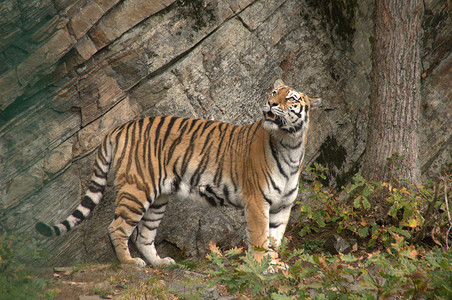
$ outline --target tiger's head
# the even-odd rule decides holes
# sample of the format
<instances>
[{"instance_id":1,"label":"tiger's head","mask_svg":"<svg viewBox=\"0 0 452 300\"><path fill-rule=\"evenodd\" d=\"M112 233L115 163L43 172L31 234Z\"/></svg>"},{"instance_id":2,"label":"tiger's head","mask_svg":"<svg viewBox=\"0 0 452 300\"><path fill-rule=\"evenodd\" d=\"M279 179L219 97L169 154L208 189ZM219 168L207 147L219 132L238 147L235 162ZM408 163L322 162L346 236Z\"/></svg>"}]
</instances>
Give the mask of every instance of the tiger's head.
<instances>
[{"instance_id":1,"label":"tiger's head","mask_svg":"<svg viewBox=\"0 0 452 300\"><path fill-rule=\"evenodd\" d=\"M279 79L274 83L274 88L268 98L263 107L264 121L264 128L270 131L281 131L291 133L295 133L300 131L305 128L309 118L309 111L311 107L319 106L321 102L321 98L311 98L302 93L295 90L285 85L281 79Z\"/></svg>"}]
</instances>

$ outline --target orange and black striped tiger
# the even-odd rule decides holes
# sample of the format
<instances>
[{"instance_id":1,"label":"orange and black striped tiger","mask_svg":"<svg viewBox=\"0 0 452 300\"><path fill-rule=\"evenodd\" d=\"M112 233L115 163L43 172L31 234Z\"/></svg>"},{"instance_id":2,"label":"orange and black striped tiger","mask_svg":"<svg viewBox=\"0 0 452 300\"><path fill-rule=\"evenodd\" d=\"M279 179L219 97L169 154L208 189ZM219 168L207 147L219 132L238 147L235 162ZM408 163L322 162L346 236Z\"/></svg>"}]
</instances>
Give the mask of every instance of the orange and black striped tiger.
<instances>
[{"instance_id":1,"label":"orange and black striped tiger","mask_svg":"<svg viewBox=\"0 0 452 300\"><path fill-rule=\"evenodd\" d=\"M296 198L299 178L306 146L310 107L319 104L321 99L313 99L285 85L281 80L276 80L274 89L263 107L263 119L249 125L239 126L207 120L173 117L151 117L129 122L111 131L99 146L90 185L80 204L66 220L53 227L40 222L36 226L37 231L46 236L60 235L70 230L86 218L102 198L109 170L113 169L117 193L114 220L109 227L108 231L118 259L123 263L134 263L144 267L147 263L155 266L174 263L172 258L159 258L154 243L158 226L162 218L171 195L205 201L214 206L231 206L245 209L249 244L258 260L266 253L255 249L269 249L269 236L279 245L284 233L292 206ZM128 242L131 236L143 258L132 258L129 251Z\"/></svg>"}]
</instances>

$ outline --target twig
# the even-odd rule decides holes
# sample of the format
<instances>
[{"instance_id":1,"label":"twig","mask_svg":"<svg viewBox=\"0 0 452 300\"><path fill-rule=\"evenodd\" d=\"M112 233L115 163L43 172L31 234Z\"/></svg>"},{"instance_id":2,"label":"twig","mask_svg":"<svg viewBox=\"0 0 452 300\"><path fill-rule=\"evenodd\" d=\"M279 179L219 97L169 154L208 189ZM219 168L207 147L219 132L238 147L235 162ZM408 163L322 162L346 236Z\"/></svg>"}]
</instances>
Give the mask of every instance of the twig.
<instances>
[{"instance_id":1,"label":"twig","mask_svg":"<svg viewBox=\"0 0 452 300\"><path fill-rule=\"evenodd\" d=\"M448 242L449 234L452 228L452 221L449 206L447 194L447 182L445 178L443 177L442 179L444 183L444 196L445 204L449 222L449 227L446 234L446 249L449 250L449 244Z\"/></svg>"}]
</instances>

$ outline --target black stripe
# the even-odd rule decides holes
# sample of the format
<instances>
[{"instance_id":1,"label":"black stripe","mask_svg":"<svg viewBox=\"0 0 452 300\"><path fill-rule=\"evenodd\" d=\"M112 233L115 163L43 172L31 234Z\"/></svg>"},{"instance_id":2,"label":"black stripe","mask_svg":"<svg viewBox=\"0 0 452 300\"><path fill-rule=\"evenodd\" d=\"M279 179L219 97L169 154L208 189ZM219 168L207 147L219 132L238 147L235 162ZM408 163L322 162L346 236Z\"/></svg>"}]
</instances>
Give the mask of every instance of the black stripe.
<instances>
[{"instance_id":1,"label":"black stripe","mask_svg":"<svg viewBox=\"0 0 452 300\"><path fill-rule=\"evenodd\" d=\"M179 158L179 156L174 163L173 166L173 179L174 179L172 183L172 191L174 192L178 192L180 188L181 179L179 175L178 176L176 168Z\"/></svg>"},{"instance_id":2,"label":"black stripe","mask_svg":"<svg viewBox=\"0 0 452 300\"><path fill-rule=\"evenodd\" d=\"M287 128L282 128L282 130L283 130L290 133L295 133L299 131L303 128L303 121L301 121L301 124L296 125L293 127L286 129Z\"/></svg>"},{"instance_id":3,"label":"black stripe","mask_svg":"<svg viewBox=\"0 0 452 300\"><path fill-rule=\"evenodd\" d=\"M218 161L219 161L220 152L223 150L224 150L222 146L224 137L226 136L228 125L227 123L221 123L220 125L215 128L218 128L220 132L220 138L218 142L216 143L218 146L217 154L216 155L215 160ZM224 129L221 127L225 126L225 128Z\"/></svg>"},{"instance_id":4,"label":"black stripe","mask_svg":"<svg viewBox=\"0 0 452 300\"><path fill-rule=\"evenodd\" d=\"M251 128L254 126L255 126L253 133L250 139L250 141L254 139L254 137L258 131L258 130L261 126L261 122L257 122L253 124Z\"/></svg>"},{"instance_id":5,"label":"black stripe","mask_svg":"<svg viewBox=\"0 0 452 300\"><path fill-rule=\"evenodd\" d=\"M158 157L157 154L158 146L158 142L160 138L160 131L166 118L161 117L160 119L159 117L159 122L155 131L154 138L154 155Z\"/></svg>"},{"instance_id":6,"label":"black stripe","mask_svg":"<svg viewBox=\"0 0 452 300\"><path fill-rule=\"evenodd\" d=\"M291 190L284 195L283 197L287 197L291 195L298 190L298 187L297 186Z\"/></svg>"},{"instance_id":7,"label":"black stripe","mask_svg":"<svg viewBox=\"0 0 452 300\"><path fill-rule=\"evenodd\" d=\"M128 172L131 168L133 160L134 157L136 160L136 153L137 149L136 144L136 134L137 124L135 121L129 130L132 130L127 132L127 135L131 138L130 145L127 146L129 150L129 155L127 161L126 172Z\"/></svg>"},{"instance_id":8,"label":"black stripe","mask_svg":"<svg viewBox=\"0 0 452 300\"><path fill-rule=\"evenodd\" d=\"M211 135L212 135L215 129L215 127L211 129L207 135L205 139L204 145L203 146L201 152L202 154L205 150L205 149L209 143L211 146L212 142ZM204 131L205 127L203 130ZM201 135L203 134L202 132Z\"/></svg>"},{"instance_id":9,"label":"black stripe","mask_svg":"<svg viewBox=\"0 0 452 300\"><path fill-rule=\"evenodd\" d=\"M158 173L158 185L157 183L158 190L158 194L160 194L161 189L163 185L161 184L163 183L165 178L164 177L162 173L163 172L165 172L165 166L163 161L161 157L161 153L163 149L162 148L162 144L160 139L158 143L157 142L158 148L157 155L158 169L157 167Z\"/></svg>"},{"instance_id":10,"label":"black stripe","mask_svg":"<svg viewBox=\"0 0 452 300\"><path fill-rule=\"evenodd\" d=\"M301 147L302 143L302 140L297 143L298 144L293 145L287 144L280 142L280 144L283 148L291 150L295 150Z\"/></svg>"},{"instance_id":11,"label":"black stripe","mask_svg":"<svg viewBox=\"0 0 452 300\"><path fill-rule=\"evenodd\" d=\"M142 131L143 129L144 119L140 119L137 121L138 129L139 133L138 136L141 137Z\"/></svg>"},{"instance_id":12,"label":"black stripe","mask_svg":"<svg viewBox=\"0 0 452 300\"><path fill-rule=\"evenodd\" d=\"M56 235L59 236L61 235L61 231L59 230L58 226L53 226L53 228L55 232Z\"/></svg>"},{"instance_id":13,"label":"black stripe","mask_svg":"<svg viewBox=\"0 0 452 300\"><path fill-rule=\"evenodd\" d=\"M70 231L71 229L69 222L66 220L61 223L66 227L67 231Z\"/></svg>"},{"instance_id":14,"label":"black stripe","mask_svg":"<svg viewBox=\"0 0 452 300\"><path fill-rule=\"evenodd\" d=\"M229 192L228 188L225 184L223 187L223 192L225 200L229 203L231 202L229 198L230 193Z\"/></svg>"},{"instance_id":15,"label":"black stripe","mask_svg":"<svg viewBox=\"0 0 452 300\"><path fill-rule=\"evenodd\" d=\"M233 144L234 136L235 131L237 130L238 126L232 125L230 126L232 127L229 133L229 139L228 139L226 148L229 149L230 149Z\"/></svg>"},{"instance_id":16,"label":"black stripe","mask_svg":"<svg viewBox=\"0 0 452 300\"><path fill-rule=\"evenodd\" d=\"M137 136L138 138L137 145L133 146L136 150L135 155L136 155L135 159L137 172L140 178L143 179L144 177L144 173L143 168L147 167L146 166L144 152L146 145L145 141L146 139L142 137L143 131L144 120L140 119L138 122L138 132ZM149 191L146 184L145 186L144 188L147 195L149 194ZM140 149L141 151L142 149L142 154L138 155ZM140 163L143 162L144 164Z\"/></svg>"},{"instance_id":17,"label":"black stripe","mask_svg":"<svg viewBox=\"0 0 452 300\"><path fill-rule=\"evenodd\" d=\"M157 210L167 205L168 202L165 202L161 204L155 204L157 203L152 204L149 208L155 209ZM152 212L155 213L157 212Z\"/></svg>"},{"instance_id":18,"label":"black stripe","mask_svg":"<svg viewBox=\"0 0 452 300\"><path fill-rule=\"evenodd\" d=\"M197 137L197 133L201 126L201 122L200 124L198 121L199 125L191 134L190 144L183 158L181 169L181 177L183 177L192 158L195 146L195 140Z\"/></svg>"},{"instance_id":19,"label":"black stripe","mask_svg":"<svg viewBox=\"0 0 452 300\"><path fill-rule=\"evenodd\" d=\"M247 129L246 132L246 136L245 140L247 144L247 145L251 145L253 139L261 125L261 123L260 121L249 125L243 126ZM252 147L248 147L247 150L250 151Z\"/></svg>"},{"instance_id":20,"label":"black stripe","mask_svg":"<svg viewBox=\"0 0 452 300\"><path fill-rule=\"evenodd\" d=\"M209 161L210 151L211 146L209 146L209 147L201 159L201 161L193 174L191 179L190 180L191 185L193 186L197 186L199 183L201 176L205 171L207 167Z\"/></svg>"},{"instance_id":21,"label":"black stripe","mask_svg":"<svg viewBox=\"0 0 452 300\"><path fill-rule=\"evenodd\" d=\"M155 199L157 196L155 177L152 161L153 161L152 156L151 142L150 133L151 128L153 124L154 120L153 118L150 118L144 134L146 139L145 145L145 153L147 153L147 158L145 158L145 159L148 164L147 168L150 179L151 177L150 183L152 186L152 190L154 193L153 198L150 199L151 195L147 195L147 199L151 204L154 198Z\"/></svg>"},{"instance_id":22,"label":"black stripe","mask_svg":"<svg viewBox=\"0 0 452 300\"><path fill-rule=\"evenodd\" d=\"M218 199L220 203L220 206L224 206L225 204L225 200L217 195L214 191L210 185L207 185L206 187L206 191L214 196L214 198Z\"/></svg>"},{"instance_id":23,"label":"black stripe","mask_svg":"<svg viewBox=\"0 0 452 300\"><path fill-rule=\"evenodd\" d=\"M264 195L263 196L264 200L271 206L272 205L272 201Z\"/></svg>"},{"instance_id":24,"label":"black stripe","mask_svg":"<svg viewBox=\"0 0 452 300\"><path fill-rule=\"evenodd\" d=\"M200 192L200 196L204 198L209 204L210 205L214 207L218 206L217 205L217 203L216 203L214 198L207 195L207 194Z\"/></svg>"},{"instance_id":25,"label":"black stripe","mask_svg":"<svg viewBox=\"0 0 452 300\"><path fill-rule=\"evenodd\" d=\"M163 146L165 146L168 138L172 131L172 128L176 120L180 118L176 117L171 117L171 118L166 128L166 130L164 134L163 141Z\"/></svg>"},{"instance_id":26,"label":"black stripe","mask_svg":"<svg viewBox=\"0 0 452 300\"><path fill-rule=\"evenodd\" d=\"M281 189L278 187L274 181L271 176L269 176L271 184L274 190L275 190L279 193L281 193Z\"/></svg>"},{"instance_id":27,"label":"black stripe","mask_svg":"<svg viewBox=\"0 0 452 300\"><path fill-rule=\"evenodd\" d=\"M126 219L125 217L121 216L127 224L133 227L136 227L139 223L139 221L132 220L130 219ZM120 228L122 227L117 228L120 229L127 237L126 233L127 232L125 232Z\"/></svg>"},{"instance_id":28,"label":"black stripe","mask_svg":"<svg viewBox=\"0 0 452 300\"><path fill-rule=\"evenodd\" d=\"M283 224L281 223L274 223L270 222L269 225L270 228L277 228Z\"/></svg>"},{"instance_id":29,"label":"black stripe","mask_svg":"<svg viewBox=\"0 0 452 300\"><path fill-rule=\"evenodd\" d=\"M81 211L77 209L72 213L73 216L81 221L82 221L86 218L85 217Z\"/></svg>"},{"instance_id":30,"label":"black stripe","mask_svg":"<svg viewBox=\"0 0 452 300\"><path fill-rule=\"evenodd\" d=\"M98 178L105 179L107 178L107 173L103 172L103 171L98 164L97 161L95 161L93 171L94 175Z\"/></svg>"},{"instance_id":31,"label":"black stripe","mask_svg":"<svg viewBox=\"0 0 452 300\"><path fill-rule=\"evenodd\" d=\"M133 123L128 123L121 127L121 131L118 135L116 139L116 146L117 144L118 146L120 137L124 137L124 145L121 153L119 156L118 160L115 162L116 168L117 169L121 166L123 161L126 157L125 152L127 151L128 147L127 148L129 138L128 129L132 124Z\"/></svg>"},{"instance_id":32,"label":"black stripe","mask_svg":"<svg viewBox=\"0 0 452 300\"><path fill-rule=\"evenodd\" d=\"M144 209L139 209L130 205L126 203L122 203L122 202L118 204L118 207L122 206L123 207L127 209L128 211L133 213L137 215L142 215L144 213Z\"/></svg>"},{"instance_id":33,"label":"black stripe","mask_svg":"<svg viewBox=\"0 0 452 300\"><path fill-rule=\"evenodd\" d=\"M197 124L199 120L197 119L189 119L187 120L191 121L190 128L189 126L188 132L190 132L193 128L195 125L196 124Z\"/></svg>"},{"instance_id":34,"label":"black stripe","mask_svg":"<svg viewBox=\"0 0 452 300\"><path fill-rule=\"evenodd\" d=\"M143 203L140 203L142 202L138 200L136 196L130 193L124 192L122 192L120 196L120 201L121 203L123 198L128 200L139 205L141 211L144 213L147 210L144 207Z\"/></svg>"},{"instance_id":35,"label":"black stripe","mask_svg":"<svg viewBox=\"0 0 452 300\"><path fill-rule=\"evenodd\" d=\"M84 196L81 203L82 206L88 208L89 210L93 210L94 209L96 205L93 201L89 196Z\"/></svg>"},{"instance_id":36,"label":"black stripe","mask_svg":"<svg viewBox=\"0 0 452 300\"><path fill-rule=\"evenodd\" d=\"M288 207L288 205L282 205L276 208L277 209L272 209L270 210L270 214L277 214L279 213L284 209Z\"/></svg>"},{"instance_id":37,"label":"black stripe","mask_svg":"<svg viewBox=\"0 0 452 300\"><path fill-rule=\"evenodd\" d=\"M273 158L274 156L274 161L275 159L279 171L284 178L288 179L288 176L287 176L282 168L282 167L278 158L278 155L274 146L273 143L272 144L270 140L270 147Z\"/></svg>"},{"instance_id":38,"label":"black stripe","mask_svg":"<svg viewBox=\"0 0 452 300\"><path fill-rule=\"evenodd\" d=\"M289 160L287 159L286 158L284 155L281 155L280 157L284 164L290 167L291 167L290 165L291 163L290 158L289 156ZM298 168L298 165L297 166Z\"/></svg>"},{"instance_id":39,"label":"black stripe","mask_svg":"<svg viewBox=\"0 0 452 300\"><path fill-rule=\"evenodd\" d=\"M97 164L97 160L100 160L101 163L105 165L108 165L109 164L107 160L104 156L102 152L102 149L106 148L104 147L102 143L98 148L98 150L97 159L95 160Z\"/></svg>"},{"instance_id":40,"label":"black stripe","mask_svg":"<svg viewBox=\"0 0 452 300\"><path fill-rule=\"evenodd\" d=\"M204 120L205 122L204 121L204 126L201 132L200 131L200 136L202 136L207 128L211 126L210 125L214 124L214 122L210 120Z\"/></svg>"},{"instance_id":41,"label":"black stripe","mask_svg":"<svg viewBox=\"0 0 452 300\"><path fill-rule=\"evenodd\" d=\"M145 224L147 223L143 223L143 226L146 228L150 231L154 231L159 227L157 226L149 226Z\"/></svg>"},{"instance_id":42,"label":"black stripe","mask_svg":"<svg viewBox=\"0 0 452 300\"><path fill-rule=\"evenodd\" d=\"M105 189L105 185L101 185L95 182L96 181L91 181L89 186L88 189L90 191L93 193L103 193Z\"/></svg>"},{"instance_id":43,"label":"black stripe","mask_svg":"<svg viewBox=\"0 0 452 300\"><path fill-rule=\"evenodd\" d=\"M237 148L233 149L232 148L229 152L230 165L229 163L229 175L235 192L239 191L238 190L238 177L239 179L238 172L238 168L234 167L235 165L236 167L236 161L233 156L241 150L238 149L241 145L239 138L243 129L244 128L240 127L237 133L234 137Z\"/></svg>"},{"instance_id":44,"label":"black stripe","mask_svg":"<svg viewBox=\"0 0 452 300\"><path fill-rule=\"evenodd\" d=\"M172 157L172 155L176 152L174 151L177 145L181 143L182 139L182 136L184 136L186 131L188 127L187 121L190 119L184 118L180 123L179 128L181 129L177 130L177 131L179 135L178 136L172 143L167 152L168 154L167 161L170 161Z\"/></svg>"},{"instance_id":45,"label":"black stripe","mask_svg":"<svg viewBox=\"0 0 452 300\"><path fill-rule=\"evenodd\" d=\"M145 222L157 222L162 220L162 217L155 219L151 219L143 217L141 220Z\"/></svg>"},{"instance_id":46,"label":"black stripe","mask_svg":"<svg viewBox=\"0 0 452 300\"><path fill-rule=\"evenodd\" d=\"M270 206L272 205L272 201L268 198L266 196L264 192L261 187L262 186L257 185L259 190L262 195L264 199Z\"/></svg>"}]
</instances>

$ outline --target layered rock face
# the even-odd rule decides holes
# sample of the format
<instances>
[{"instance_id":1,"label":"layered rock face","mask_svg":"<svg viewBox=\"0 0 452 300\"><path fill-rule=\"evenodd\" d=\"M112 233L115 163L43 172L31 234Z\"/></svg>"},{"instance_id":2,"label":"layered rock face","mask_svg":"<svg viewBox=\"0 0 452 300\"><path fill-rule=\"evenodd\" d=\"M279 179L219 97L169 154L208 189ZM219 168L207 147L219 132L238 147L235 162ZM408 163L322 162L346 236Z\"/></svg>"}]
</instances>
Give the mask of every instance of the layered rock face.
<instances>
[{"instance_id":1,"label":"layered rock face","mask_svg":"<svg viewBox=\"0 0 452 300\"><path fill-rule=\"evenodd\" d=\"M239 124L251 123L261 117L261 106L277 77L308 95L323 97L323 108L312 113L311 126L306 165L316 161L329 168L328 178L331 184L340 185L358 169L365 145L367 120L371 45L373 29L372 16L372 1L258 0L162 0L158 1L118 0L28 0L8 0L0 3L0 175L0 231L31 237L32 242L43 247L50 257L40 264L63 265L81 261L114 261L115 257L107 235L107 228L113 217L114 190L111 179L102 203L77 229L63 237L48 239L37 236L33 225L38 221L55 223L63 220L78 204L89 180L96 147L106 133L126 121L145 116L172 115L213 119ZM451 162L451 112L452 44L448 29L452 25L445 1L425 1L422 120L422 171L425 176L435 176ZM245 224L241 211L193 207L190 201L173 199L160 228L157 240L162 254L183 253L190 256L204 255L209 240L222 244L237 245L245 238Z\"/></svg>"}]
</instances>

